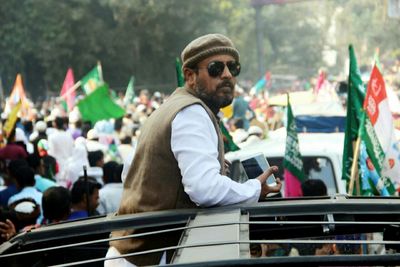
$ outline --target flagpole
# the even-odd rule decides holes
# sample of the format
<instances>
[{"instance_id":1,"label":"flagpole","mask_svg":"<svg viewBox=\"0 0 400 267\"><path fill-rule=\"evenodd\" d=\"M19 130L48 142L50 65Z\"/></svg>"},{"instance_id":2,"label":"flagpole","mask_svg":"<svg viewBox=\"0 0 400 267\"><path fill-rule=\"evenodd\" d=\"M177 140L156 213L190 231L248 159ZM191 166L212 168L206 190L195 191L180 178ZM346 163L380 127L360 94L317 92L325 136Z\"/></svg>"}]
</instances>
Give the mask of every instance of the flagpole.
<instances>
[{"instance_id":1,"label":"flagpole","mask_svg":"<svg viewBox=\"0 0 400 267\"><path fill-rule=\"evenodd\" d=\"M353 142L353 150L354 148L352 166L351 171L351 175L349 187L349 195L352 195L354 187L354 181L356 181L356 189L357 195L361 195L360 186L360 182L358 172L358 161L360 152L361 138L363 132L362 130L365 124L366 117L366 113L362 112L360 123L358 131L358 136L355 144L355 146Z\"/></svg>"},{"instance_id":2,"label":"flagpole","mask_svg":"<svg viewBox=\"0 0 400 267\"><path fill-rule=\"evenodd\" d=\"M358 161L360 149L361 139L359 135L355 143L353 157L352 165L351 170L351 174L349 186L349 190L348 194L351 196L353 193L354 187L354 183L356 180L356 187L358 196L360 194L360 190L358 172Z\"/></svg>"},{"instance_id":3,"label":"flagpole","mask_svg":"<svg viewBox=\"0 0 400 267\"><path fill-rule=\"evenodd\" d=\"M99 61L97 61L97 66L99 74L99 77L102 82L104 82L103 77L102 69L101 62Z\"/></svg>"},{"instance_id":4,"label":"flagpole","mask_svg":"<svg viewBox=\"0 0 400 267\"><path fill-rule=\"evenodd\" d=\"M81 81L76 82L72 87L71 87L62 95L61 96L61 97L65 97L64 96L69 94L76 90L81 85Z\"/></svg>"}]
</instances>

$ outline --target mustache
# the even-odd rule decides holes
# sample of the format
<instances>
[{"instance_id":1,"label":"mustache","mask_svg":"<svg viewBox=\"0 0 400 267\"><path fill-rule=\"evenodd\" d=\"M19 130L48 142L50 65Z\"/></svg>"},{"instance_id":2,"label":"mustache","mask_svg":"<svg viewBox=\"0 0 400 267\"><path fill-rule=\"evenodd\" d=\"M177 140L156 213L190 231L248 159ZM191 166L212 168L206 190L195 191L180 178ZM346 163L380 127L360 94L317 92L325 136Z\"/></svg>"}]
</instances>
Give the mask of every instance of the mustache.
<instances>
[{"instance_id":1,"label":"mustache","mask_svg":"<svg viewBox=\"0 0 400 267\"><path fill-rule=\"evenodd\" d=\"M229 80L226 80L222 81L219 85L218 83L217 89L219 89L223 87L228 87L232 89L233 90L235 86L233 82Z\"/></svg>"}]
</instances>

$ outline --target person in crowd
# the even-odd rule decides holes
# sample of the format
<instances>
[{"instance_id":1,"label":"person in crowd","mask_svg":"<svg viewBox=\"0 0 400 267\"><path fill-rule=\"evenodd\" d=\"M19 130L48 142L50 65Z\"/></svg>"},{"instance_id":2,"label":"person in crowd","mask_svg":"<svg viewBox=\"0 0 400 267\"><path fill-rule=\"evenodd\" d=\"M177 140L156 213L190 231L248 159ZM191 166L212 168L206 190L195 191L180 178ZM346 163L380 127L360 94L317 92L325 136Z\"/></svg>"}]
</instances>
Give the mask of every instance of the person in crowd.
<instances>
[{"instance_id":1,"label":"person in crowd","mask_svg":"<svg viewBox=\"0 0 400 267\"><path fill-rule=\"evenodd\" d=\"M56 130L48 136L48 154L54 157L59 165L61 173L63 171L62 169L65 165L68 158L72 155L74 146L74 141L70 133L66 132L64 129L64 119L60 117L56 117L54 122L54 126Z\"/></svg>"},{"instance_id":2,"label":"person in crowd","mask_svg":"<svg viewBox=\"0 0 400 267\"><path fill-rule=\"evenodd\" d=\"M123 194L118 215L160 210L202 207L220 206L238 203L253 203L265 198L268 193L279 192L281 185L279 177L276 186L271 187L266 184L267 177L279 169L274 165L255 179L251 179L242 184L234 181L226 176L227 165L224 159L224 151L222 135L220 131L218 114L221 108L230 104L233 100L236 77L240 72L239 54L230 39L220 34L208 34L193 40L181 53L185 83L184 88L178 88L146 121L142 127L135 156L125 181ZM112 256L171 245L178 242L173 234L153 240L146 238L126 239L111 242L107 256ZM150 265L159 263L162 253L153 254L126 258L124 264L131 262L137 265ZM112 232L112 238L133 234L134 230ZM118 262L107 260L105 266L115 266Z\"/></svg>"},{"instance_id":3,"label":"person in crowd","mask_svg":"<svg viewBox=\"0 0 400 267\"><path fill-rule=\"evenodd\" d=\"M335 244L296 244L295 246L298 250L301 255L330 255L334 253L335 249ZM327 196L327 188L325 184L322 180L316 179L306 179L301 185L302 191L304 197Z\"/></svg>"},{"instance_id":4,"label":"person in crowd","mask_svg":"<svg viewBox=\"0 0 400 267\"><path fill-rule=\"evenodd\" d=\"M249 127L248 132L248 136L246 140L240 144L239 143L240 148L243 148L250 145L255 144L261 141L263 137L264 134L262 129L259 126L253 125Z\"/></svg>"},{"instance_id":5,"label":"person in crowd","mask_svg":"<svg viewBox=\"0 0 400 267\"><path fill-rule=\"evenodd\" d=\"M19 145L28 153L33 153L33 148L32 144L28 142L28 139L23 129L17 126L15 129L15 143ZM22 125L21 127L23 127Z\"/></svg>"},{"instance_id":6,"label":"person in crowd","mask_svg":"<svg viewBox=\"0 0 400 267\"><path fill-rule=\"evenodd\" d=\"M244 128L244 122L242 118L236 118L231 120L231 127L230 127L232 138L234 143L239 144L243 142L247 139L249 135L247 131Z\"/></svg>"},{"instance_id":7,"label":"person in crowd","mask_svg":"<svg viewBox=\"0 0 400 267\"><path fill-rule=\"evenodd\" d=\"M235 97L233 101L233 118L236 119L240 118L243 122L243 126L242 128L247 131L248 130L250 126L250 122L255 116L254 111L250 108L249 104L244 98L244 90L238 86L236 86L235 95Z\"/></svg>"},{"instance_id":8,"label":"person in crowd","mask_svg":"<svg viewBox=\"0 0 400 267\"><path fill-rule=\"evenodd\" d=\"M71 213L71 194L69 190L64 187L60 186L56 186L50 188L43 193L42 202L43 215L45 224L56 223L62 221L64 221L68 219Z\"/></svg>"},{"instance_id":9,"label":"person in crowd","mask_svg":"<svg viewBox=\"0 0 400 267\"><path fill-rule=\"evenodd\" d=\"M44 169L44 173L43 176L53 181L55 181L59 168L55 158L51 156L47 155L42 157Z\"/></svg>"},{"instance_id":10,"label":"person in crowd","mask_svg":"<svg viewBox=\"0 0 400 267\"><path fill-rule=\"evenodd\" d=\"M327 196L327 188L325 184L322 180L318 179L308 179L304 181L301 186L303 194L303 196Z\"/></svg>"},{"instance_id":11,"label":"person in crowd","mask_svg":"<svg viewBox=\"0 0 400 267\"><path fill-rule=\"evenodd\" d=\"M0 160L6 161L20 159L26 158L29 155L23 145L20 144L16 138L16 129L14 128L10 133L8 137L6 138L7 142L6 146L0 148Z\"/></svg>"},{"instance_id":12,"label":"person in crowd","mask_svg":"<svg viewBox=\"0 0 400 267\"><path fill-rule=\"evenodd\" d=\"M30 154L27 159L27 161L30 167L34 170L35 174L34 179L35 177L35 188L42 193L51 187L56 186L56 183L53 181L44 176L45 174L45 168L44 163L42 158L35 154Z\"/></svg>"},{"instance_id":13,"label":"person in crowd","mask_svg":"<svg viewBox=\"0 0 400 267\"><path fill-rule=\"evenodd\" d=\"M21 164L19 168L15 172L15 177L17 188L19 191L18 193L10 197L8 201L8 205L9 207L21 199L32 198L41 209L42 203L42 193L35 188L35 183L34 172L25 162L25 166ZM38 216L37 223L40 223L42 219L42 216Z\"/></svg>"},{"instance_id":14,"label":"person in crowd","mask_svg":"<svg viewBox=\"0 0 400 267\"><path fill-rule=\"evenodd\" d=\"M87 169L87 174L90 176L94 177L97 181L99 183L103 186L103 175L104 157L104 153L100 150L96 150L98 151L94 151L88 152L88 156L89 166ZM83 170L81 170L80 175L83 176Z\"/></svg>"},{"instance_id":15,"label":"person in crowd","mask_svg":"<svg viewBox=\"0 0 400 267\"><path fill-rule=\"evenodd\" d=\"M87 136L86 145L88 153L89 152L101 150L104 153L106 153L108 148L107 146L99 142L99 134L97 130L96 129L92 129L88 131Z\"/></svg>"},{"instance_id":16,"label":"person in crowd","mask_svg":"<svg viewBox=\"0 0 400 267\"><path fill-rule=\"evenodd\" d=\"M101 214L106 214L116 212L119 206L122 197L123 185L121 180L122 166L116 162L111 161L104 164L103 169L103 181L104 185L99 191L99 205L97 211Z\"/></svg>"},{"instance_id":17,"label":"person in crowd","mask_svg":"<svg viewBox=\"0 0 400 267\"><path fill-rule=\"evenodd\" d=\"M98 206L99 202L99 189L101 188L101 184L97 182L95 178L89 176L86 181L85 177L80 177L73 185L71 191L71 213L68 218L68 220L74 220L79 219L86 218L93 215L96 215L96 210Z\"/></svg>"},{"instance_id":18,"label":"person in crowd","mask_svg":"<svg viewBox=\"0 0 400 267\"><path fill-rule=\"evenodd\" d=\"M11 160L8 164L6 168L5 182L6 182L7 187L3 190L0 193L0 203L1 207L8 207L8 202L11 196L12 196L16 194L21 190L17 187L16 180L16 173L19 168L23 166L27 166L28 165L25 159L19 159L17 160Z\"/></svg>"},{"instance_id":19,"label":"person in crowd","mask_svg":"<svg viewBox=\"0 0 400 267\"><path fill-rule=\"evenodd\" d=\"M134 148L132 144L132 139L131 135L125 133L121 133L120 138L121 144L118 145L118 152L123 162L127 161ZM132 132L131 130L130 132Z\"/></svg>"},{"instance_id":20,"label":"person in crowd","mask_svg":"<svg viewBox=\"0 0 400 267\"><path fill-rule=\"evenodd\" d=\"M82 128L82 122L81 120L79 111L77 107L73 107L75 108L69 113L69 122L68 131L72 136L75 141L78 137L82 136L82 131L81 126Z\"/></svg>"},{"instance_id":21,"label":"person in crowd","mask_svg":"<svg viewBox=\"0 0 400 267\"><path fill-rule=\"evenodd\" d=\"M39 155L38 146L39 141L42 139L48 140L47 139L47 133L46 135L47 124L43 121L37 121L35 125L35 130L29 137L29 139L33 146L34 150L34 154L35 154Z\"/></svg>"},{"instance_id":22,"label":"person in crowd","mask_svg":"<svg viewBox=\"0 0 400 267\"><path fill-rule=\"evenodd\" d=\"M35 224L40 214L40 206L31 198L23 198L16 201L11 205L8 210L0 209L0 244L3 242L8 240L18 233L22 228L31 226Z\"/></svg>"}]
</instances>

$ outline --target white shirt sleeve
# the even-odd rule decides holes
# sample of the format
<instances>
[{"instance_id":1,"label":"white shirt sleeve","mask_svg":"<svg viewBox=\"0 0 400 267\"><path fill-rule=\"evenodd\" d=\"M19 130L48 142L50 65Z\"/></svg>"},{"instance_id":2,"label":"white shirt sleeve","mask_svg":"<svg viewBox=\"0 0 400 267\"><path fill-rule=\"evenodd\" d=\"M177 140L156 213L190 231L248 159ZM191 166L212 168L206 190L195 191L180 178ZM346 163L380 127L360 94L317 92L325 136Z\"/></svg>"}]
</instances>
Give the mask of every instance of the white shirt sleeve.
<instances>
[{"instance_id":1,"label":"white shirt sleeve","mask_svg":"<svg viewBox=\"0 0 400 267\"><path fill-rule=\"evenodd\" d=\"M171 147L180 169L185 192L189 195L190 199L199 206L207 207L212 206L220 206L241 203L255 203L258 201L261 189L261 183L256 179L252 179L242 184L235 182L228 177L220 174L220 164L218 160L218 137L212 122L204 108L200 105L192 105L180 111L172 122Z\"/></svg>"}]
</instances>

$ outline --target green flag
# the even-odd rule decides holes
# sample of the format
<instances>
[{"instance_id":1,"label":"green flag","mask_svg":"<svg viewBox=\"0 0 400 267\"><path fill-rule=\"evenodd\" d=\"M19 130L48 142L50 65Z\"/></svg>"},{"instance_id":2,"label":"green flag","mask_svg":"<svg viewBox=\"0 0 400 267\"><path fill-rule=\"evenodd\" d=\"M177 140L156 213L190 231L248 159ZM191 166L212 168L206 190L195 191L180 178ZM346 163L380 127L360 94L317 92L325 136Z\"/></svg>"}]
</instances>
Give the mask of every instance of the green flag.
<instances>
[{"instance_id":1,"label":"green flag","mask_svg":"<svg viewBox=\"0 0 400 267\"><path fill-rule=\"evenodd\" d=\"M123 102L124 102L125 105L131 104L133 101L135 97L134 84L134 76L131 76L127 87L126 90Z\"/></svg>"},{"instance_id":2,"label":"green flag","mask_svg":"<svg viewBox=\"0 0 400 267\"><path fill-rule=\"evenodd\" d=\"M362 81L360 72L357 63L354 50L351 44L349 47L349 55L350 61L348 85L347 110L345 136L343 152L342 169L342 179L349 181L350 179L354 150L353 149L353 142L357 140L362 114L363 104L365 96L366 89Z\"/></svg>"},{"instance_id":3,"label":"green flag","mask_svg":"<svg viewBox=\"0 0 400 267\"><path fill-rule=\"evenodd\" d=\"M284 168L297 178L302 183L306 178L303 167L302 157L300 153L298 137L297 133L297 129L291 106L289 99L289 93L287 96L288 101L287 102L287 132L285 153L283 163Z\"/></svg>"},{"instance_id":4,"label":"green flag","mask_svg":"<svg viewBox=\"0 0 400 267\"><path fill-rule=\"evenodd\" d=\"M90 121L94 124L96 122L100 120L114 118L118 118L122 117L125 113L124 109L122 108L111 99L109 92L108 85L104 84L99 87L80 101L79 101L77 105L81 113L83 120Z\"/></svg>"},{"instance_id":5,"label":"green flag","mask_svg":"<svg viewBox=\"0 0 400 267\"><path fill-rule=\"evenodd\" d=\"M95 68L94 68L86 75L80 80L81 84L81 86L87 95L94 91L97 88L103 84L104 82L102 78L100 68L98 64Z\"/></svg>"},{"instance_id":6,"label":"green flag","mask_svg":"<svg viewBox=\"0 0 400 267\"><path fill-rule=\"evenodd\" d=\"M225 153L232 151L236 151L240 149L233 141L232 137L231 136L228 131L224 125L222 121L220 123L220 128L223 135L224 145L224 149Z\"/></svg>"},{"instance_id":7,"label":"green flag","mask_svg":"<svg viewBox=\"0 0 400 267\"><path fill-rule=\"evenodd\" d=\"M175 63L177 79L177 83L178 87L183 87L184 85L184 76L182 72L182 65L179 58L177 56Z\"/></svg>"}]
</instances>

